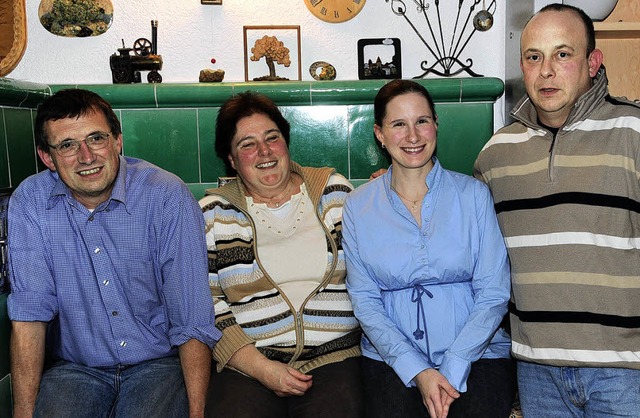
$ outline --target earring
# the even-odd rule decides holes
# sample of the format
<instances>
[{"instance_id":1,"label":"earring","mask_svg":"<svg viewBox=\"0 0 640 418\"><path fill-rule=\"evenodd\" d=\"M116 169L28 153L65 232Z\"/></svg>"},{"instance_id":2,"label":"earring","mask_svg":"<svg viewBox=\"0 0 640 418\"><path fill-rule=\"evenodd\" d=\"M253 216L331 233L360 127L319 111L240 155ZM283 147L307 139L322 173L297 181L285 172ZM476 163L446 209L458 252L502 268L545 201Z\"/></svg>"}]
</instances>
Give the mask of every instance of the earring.
<instances>
[{"instance_id":1,"label":"earring","mask_svg":"<svg viewBox=\"0 0 640 418\"><path fill-rule=\"evenodd\" d=\"M385 149L386 148L384 143L381 143L382 148Z\"/></svg>"}]
</instances>

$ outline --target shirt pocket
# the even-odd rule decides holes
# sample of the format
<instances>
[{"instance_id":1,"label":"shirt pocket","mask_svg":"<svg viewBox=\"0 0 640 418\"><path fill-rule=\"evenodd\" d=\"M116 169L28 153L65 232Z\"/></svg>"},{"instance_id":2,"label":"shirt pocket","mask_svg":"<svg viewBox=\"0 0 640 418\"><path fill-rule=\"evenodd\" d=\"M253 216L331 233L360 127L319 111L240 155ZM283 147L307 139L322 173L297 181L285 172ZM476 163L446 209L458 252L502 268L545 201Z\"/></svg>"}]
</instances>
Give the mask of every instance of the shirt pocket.
<instances>
[{"instance_id":1,"label":"shirt pocket","mask_svg":"<svg viewBox=\"0 0 640 418\"><path fill-rule=\"evenodd\" d=\"M150 261L138 260L126 260L125 265L125 270L127 286L125 290L128 299L132 310L135 316L141 319L147 319L155 315L162 302L153 266Z\"/></svg>"}]
</instances>

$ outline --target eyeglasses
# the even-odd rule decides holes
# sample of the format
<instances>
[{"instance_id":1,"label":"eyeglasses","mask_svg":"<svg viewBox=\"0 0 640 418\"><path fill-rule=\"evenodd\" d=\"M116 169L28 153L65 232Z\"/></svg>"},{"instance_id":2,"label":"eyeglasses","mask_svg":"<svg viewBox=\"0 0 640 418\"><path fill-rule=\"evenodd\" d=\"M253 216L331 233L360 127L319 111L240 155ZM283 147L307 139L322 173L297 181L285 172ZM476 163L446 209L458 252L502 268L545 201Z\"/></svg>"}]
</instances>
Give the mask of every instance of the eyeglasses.
<instances>
[{"instance_id":1,"label":"eyeglasses","mask_svg":"<svg viewBox=\"0 0 640 418\"><path fill-rule=\"evenodd\" d=\"M110 134L102 132L99 132L88 136L83 140L66 140L56 145L47 144L50 148L55 149L59 156L66 157L76 155L79 151L81 147L81 143L85 142L88 148L93 151L101 149L107 145Z\"/></svg>"}]
</instances>

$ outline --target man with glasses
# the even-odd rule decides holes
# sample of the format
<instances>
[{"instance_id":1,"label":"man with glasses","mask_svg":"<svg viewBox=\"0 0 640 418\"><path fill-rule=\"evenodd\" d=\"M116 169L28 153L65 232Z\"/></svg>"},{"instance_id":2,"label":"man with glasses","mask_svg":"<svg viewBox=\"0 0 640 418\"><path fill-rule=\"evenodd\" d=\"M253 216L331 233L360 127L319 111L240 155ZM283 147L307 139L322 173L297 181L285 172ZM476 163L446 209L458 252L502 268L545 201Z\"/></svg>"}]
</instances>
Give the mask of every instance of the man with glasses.
<instances>
[{"instance_id":1,"label":"man with glasses","mask_svg":"<svg viewBox=\"0 0 640 418\"><path fill-rule=\"evenodd\" d=\"M184 183L172 174L141 160L121 156L122 138L120 124L109 104L96 94L85 90L73 89L60 91L40 105L34 125L38 156L48 169L22 181L11 198L9 213L9 246L12 286L7 308L12 321L11 360L15 417L153 417L202 416L209 377L212 347L222 334L215 328L213 306L209 291L203 218L198 205Z\"/></svg>"}]
</instances>

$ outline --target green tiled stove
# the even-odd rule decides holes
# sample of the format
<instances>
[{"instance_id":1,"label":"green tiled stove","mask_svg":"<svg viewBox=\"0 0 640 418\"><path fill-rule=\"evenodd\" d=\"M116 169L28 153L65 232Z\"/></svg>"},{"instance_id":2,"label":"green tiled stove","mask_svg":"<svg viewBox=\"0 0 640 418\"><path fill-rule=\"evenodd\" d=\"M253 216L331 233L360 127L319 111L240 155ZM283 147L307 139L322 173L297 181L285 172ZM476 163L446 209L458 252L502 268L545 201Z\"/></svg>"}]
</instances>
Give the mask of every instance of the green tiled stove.
<instances>
[{"instance_id":1,"label":"green tiled stove","mask_svg":"<svg viewBox=\"0 0 640 418\"><path fill-rule=\"evenodd\" d=\"M214 154L216 114L222 103L233 94L250 90L266 94L278 104L291 124L291 154L293 159L303 165L334 167L357 186L365 182L373 171L388 165L388 160L376 143L373 134L373 99L385 80L283 82L160 84L46 85L0 78L0 188L15 187L26 177L45 168L37 158L32 130L36 106L46 97L63 88L86 88L103 96L114 108L121 121L123 129L123 154L146 159L181 177L187 184L196 198L203 197L205 188L216 187L218 177L226 175L224 163ZM498 78L485 78L416 79L429 90L436 104L439 125L437 155L446 168L470 174L477 154L493 132L494 101L503 93L504 83ZM0 295L0 379L0 417L5 417L10 407L8 372L8 340L10 327L6 314L6 295Z\"/></svg>"}]
</instances>

